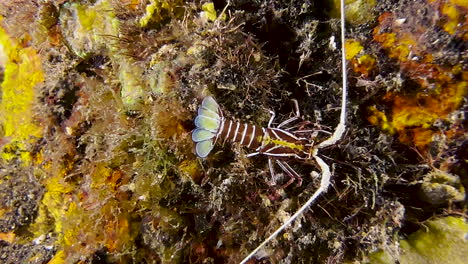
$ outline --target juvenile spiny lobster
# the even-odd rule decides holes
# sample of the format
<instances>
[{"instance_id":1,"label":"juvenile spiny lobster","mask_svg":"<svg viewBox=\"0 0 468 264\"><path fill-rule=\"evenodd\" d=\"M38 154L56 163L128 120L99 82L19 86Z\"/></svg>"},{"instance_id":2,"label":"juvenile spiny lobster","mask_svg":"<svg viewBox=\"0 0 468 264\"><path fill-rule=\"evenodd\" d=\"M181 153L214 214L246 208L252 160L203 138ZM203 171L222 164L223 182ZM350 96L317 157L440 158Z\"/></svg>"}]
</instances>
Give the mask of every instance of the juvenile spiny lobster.
<instances>
[{"instance_id":1,"label":"juvenile spiny lobster","mask_svg":"<svg viewBox=\"0 0 468 264\"><path fill-rule=\"evenodd\" d=\"M308 209L321 194L325 193L330 185L332 174L329 167L319 155L319 150L337 143L344 135L346 128L347 79L346 72L345 39L345 23L344 0L340 0L342 67L342 88L341 109L339 122L331 135L327 138L316 143L312 140L314 136L314 130L302 129L311 122L301 121L296 101L295 103L296 109L295 116L281 123L275 128L271 127L274 117L273 112L267 127L260 129L253 125L242 124L225 119L219 106L213 98L208 96L202 102L195 120L196 129L192 132L192 138L196 145L196 152L198 156L204 158L211 152L218 138L240 143L256 151L246 156L252 156L262 154L268 157L270 172L274 177L273 160L291 177L290 183L296 178L300 181L300 176L282 159L293 158L300 160L313 161L321 171L321 179L319 187L300 208L258 246L247 255L240 263L245 264L270 241L272 240ZM309 139L300 135L309 133ZM299 123L291 126L291 122L299 121Z\"/></svg>"},{"instance_id":2,"label":"juvenile spiny lobster","mask_svg":"<svg viewBox=\"0 0 468 264\"><path fill-rule=\"evenodd\" d=\"M272 125L275 116L274 112L270 111L271 117L266 128L253 125L225 119L221 109L214 99L210 95L204 98L198 110L198 114L195 120L196 129L192 133L192 138L196 145L196 152L199 157L204 158L210 153L218 139L225 141L232 141L255 151L246 156L264 155L268 157L269 170L272 177L275 179L274 162L291 178L283 187L287 187L297 178L299 186L302 182L302 178L299 175L286 161L288 159L295 159L303 161L308 161L312 160L312 156L314 144L313 140L318 130L307 129L306 127L313 123L301 120L297 101L293 100L295 108L294 116L274 127ZM310 137L303 137L308 134Z\"/></svg>"}]
</instances>

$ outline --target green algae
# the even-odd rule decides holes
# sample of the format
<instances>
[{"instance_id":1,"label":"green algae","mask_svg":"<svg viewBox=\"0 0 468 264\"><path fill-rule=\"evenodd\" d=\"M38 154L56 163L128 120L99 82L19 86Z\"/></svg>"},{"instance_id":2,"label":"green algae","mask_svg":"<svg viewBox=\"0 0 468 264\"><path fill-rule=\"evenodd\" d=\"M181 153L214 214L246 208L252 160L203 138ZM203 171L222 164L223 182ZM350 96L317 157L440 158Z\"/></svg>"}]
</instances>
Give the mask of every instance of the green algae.
<instances>
[{"instance_id":1,"label":"green algae","mask_svg":"<svg viewBox=\"0 0 468 264\"><path fill-rule=\"evenodd\" d=\"M468 246L466 240L468 233L468 225L465 218L458 217L446 217L435 220L427 221L421 229L400 242L401 251L400 263L406 264L412 263L416 264L423 263L449 263L458 264L465 263L468 252Z\"/></svg>"},{"instance_id":2,"label":"green algae","mask_svg":"<svg viewBox=\"0 0 468 264\"><path fill-rule=\"evenodd\" d=\"M182 6L184 1L180 0L150 0L150 4L146 5L146 12L144 16L140 18L139 23L140 27L160 27L174 17L174 18L182 16L183 12Z\"/></svg>"},{"instance_id":3,"label":"green algae","mask_svg":"<svg viewBox=\"0 0 468 264\"><path fill-rule=\"evenodd\" d=\"M217 14L213 3L209 2L202 5L203 14L207 17L208 20L213 22L214 21L217 19Z\"/></svg>"},{"instance_id":4,"label":"green algae","mask_svg":"<svg viewBox=\"0 0 468 264\"><path fill-rule=\"evenodd\" d=\"M92 6L87 6L76 3L72 4L67 8L68 12L63 12L60 18L64 26L65 38L74 53L83 58L92 56L92 52L100 50L110 57L112 61L116 66L116 78L121 82L121 94L123 106L126 107L126 111L140 109L144 98L145 88L145 84L142 77L144 69L142 65L135 62L131 57L125 56L118 47L117 40L121 26L119 21L116 17L111 5L111 1L103 0ZM102 13L106 15L97 15Z\"/></svg>"},{"instance_id":5,"label":"green algae","mask_svg":"<svg viewBox=\"0 0 468 264\"><path fill-rule=\"evenodd\" d=\"M204 16L209 21L213 22L217 20L218 18L224 21L226 18L227 17L225 13L220 14L219 18L215 9L214 3L210 2L206 2L208 3L204 3L201 8L204 11L200 13L202 17Z\"/></svg>"},{"instance_id":6,"label":"green algae","mask_svg":"<svg viewBox=\"0 0 468 264\"><path fill-rule=\"evenodd\" d=\"M363 49L362 45L357 40L347 39L345 43L346 57L347 60L350 60L360 53Z\"/></svg>"},{"instance_id":7,"label":"green algae","mask_svg":"<svg viewBox=\"0 0 468 264\"><path fill-rule=\"evenodd\" d=\"M345 0L345 9L346 21L350 23L355 26L371 22L375 19L374 9L377 4L375 0ZM339 17L340 13L340 1L336 0L333 0L333 8L331 11L331 15L334 17Z\"/></svg>"},{"instance_id":8,"label":"green algae","mask_svg":"<svg viewBox=\"0 0 468 264\"><path fill-rule=\"evenodd\" d=\"M393 256L389 253L383 250L379 250L377 251L372 253L369 257L369 259L367 263L378 264L394 264L396 261L395 256Z\"/></svg>"},{"instance_id":9,"label":"green algae","mask_svg":"<svg viewBox=\"0 0 468 264\"><path fill-rule=\"evenodd\" d=\"M388 264L398 262L404 264L409 264L411 263L418 264L455 263L453 264L466 263L465 258L468 251L468 246L466 242L466 237L468 234L468 225L465 218L459 217L454 217L450 216L428 221L424 223L419 230L409 235L408 238L400 240L400 252L398 255L392 254L384 250L379 250L369 255L369 260L365 263Z\"/></svg>"}]
</instances>

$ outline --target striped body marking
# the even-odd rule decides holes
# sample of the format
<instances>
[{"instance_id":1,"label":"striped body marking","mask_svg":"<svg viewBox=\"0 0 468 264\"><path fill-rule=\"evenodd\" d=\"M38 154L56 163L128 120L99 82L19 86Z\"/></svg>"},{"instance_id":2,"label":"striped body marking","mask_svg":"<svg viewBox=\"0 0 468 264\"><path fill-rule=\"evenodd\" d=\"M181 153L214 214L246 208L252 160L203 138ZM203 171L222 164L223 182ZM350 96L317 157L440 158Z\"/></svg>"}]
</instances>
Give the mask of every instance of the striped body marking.
<instances>
[{"instance_id":1,"label":"striped body marking","mask_svg":"<svg viewBox=\"0 0 468 264\"><path fill-rule=\"evenodd\" d=\"M270 172L274 177L273 161L281 167L292 179L286 185L287 187L294 179L298 179L300 184L301 178L284 160L290 158L302 160L307 160L311 158L313 144L309 138L300 137L297 133L281 128L295 120L299 119L297 109L297 116L287 120L275 128L270 127L274 117L273 114L269 122L268 127L264 128L253 125L225 119L219 106L212 96L206 96L202 102L198 110L198 114L195 120L196 129L192 133L192 139L196 144L196 154L201 158L207 157L218 140L227 141L237 143L254 151L246 156L264 155L268 156Z\"/></svg>"},{"instance_id":2,"label":"striped body marking","mask_svg":"<svg viewBox=\"0 0 468 264\"><path fill-rule=\"evenodd\" d=\"M278 158L285 157L291 157L299 159L305 159L309 158L309 151L311 146L308 139L299 137L288 131L278 128L259 128L255 125L243 123L225 119L218 104L211 96L206 96L198 110L198 114L195 120L196 129L192 133L192 139L196 144L196 152L199 157L204 158L210 153L218 139L223 141L228 141L239 144L255 151L255 152L248 155L248 157L260 154Z\"/></svg>"}]
</instances>

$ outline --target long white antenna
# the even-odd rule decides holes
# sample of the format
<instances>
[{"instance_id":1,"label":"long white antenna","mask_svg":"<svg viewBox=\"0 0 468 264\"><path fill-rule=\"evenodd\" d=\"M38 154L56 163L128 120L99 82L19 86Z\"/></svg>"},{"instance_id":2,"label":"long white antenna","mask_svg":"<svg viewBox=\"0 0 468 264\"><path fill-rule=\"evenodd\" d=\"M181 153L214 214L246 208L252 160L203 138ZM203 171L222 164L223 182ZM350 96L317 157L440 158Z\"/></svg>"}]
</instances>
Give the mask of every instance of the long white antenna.
<instances>
[{"instance_id":1,"label":"long white antenna","mask_svg":"<svg viewBox=\"0 0 468 264\"><path fill-rule=\"evenodd\" d=\"M288 226L307 209L324 190L320 190L322 189L320 187L309 200L292 216L282 225L273 233L266 239L255 249L246 257L239 263L244 264L269 242L273 239ZM328 171L323 171L323 175L328 174L326 175L330 175L329 167L325 164ZM324 163L320 158L320 162ZM322 164L319 165L322 167Z\"/></svg>"},{"instance_id":2,"label":"long white antenna","mask_svg":"<svg viewBox=\"0 0 468 264\"><path fill-rule=\"evenodd\" d=\"M262 248L299 217L322 193L326 192L330 184L331 173L329 167L318 155L318 150L327 146L333 145L343 136L346 126L346 113L347 91L346 57L345 56L345 19L344 0L340 0L341 26L342 61L342 101L341 106L340 121L331 137L317 145L312 154L321 169L322 174L320 187L316 191L302 207L284 223L245 258L239 263L244 264L258 252Z\"/></svg>"},{"instance_id":3,"label":"long white antenna","mask_svg":"<svg viewBox=\"0 0 468 264\"><path fill-rule=\"evenodd\" d=\"M340 0L341 6L340 5L341 20L341 29L342 63L342 98L341 107L340 120L332 136L326 140L320 143L317 149L318 149L335 144L339 140L340 140L345 131L346 117L347 90L347 79L345 47L345 17L344 4L344 0Z\"/></svg>"}]
</instances>

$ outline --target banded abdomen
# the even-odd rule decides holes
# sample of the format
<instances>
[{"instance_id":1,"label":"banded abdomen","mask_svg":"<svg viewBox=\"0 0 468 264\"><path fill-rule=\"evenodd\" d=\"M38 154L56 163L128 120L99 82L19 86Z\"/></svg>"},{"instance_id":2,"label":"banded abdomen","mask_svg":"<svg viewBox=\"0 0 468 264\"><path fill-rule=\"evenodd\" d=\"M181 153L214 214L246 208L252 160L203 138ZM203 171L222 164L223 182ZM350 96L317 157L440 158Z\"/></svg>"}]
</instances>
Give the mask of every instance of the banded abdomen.
<instances>
[{"instance_id":1,"label":"banded abdomen","mask_svg":"<svg viewBox=\"0 0 468 264\"><path fill-rule=\"evenodd\" d=\"M264 133L264 129L251 124L242 123L230 120L225 120L223 117L217 136L220 140L225 141L229 141L241 144L241 145L251 149L257 149L261 144Z\"/></svg>"},{"instance_id":2,"label":"banded abdomen","mask_svg":"<svg viewBox=\"0 0 468 264\"><path fill-rule=\"evenodd\" d=\"M221 110L216 102L211 96L206 96L198 110L198 114L195 120L196 129L192 133L192 138L195 143L196 141L196 152L198 156L204 158L210 153L214 145L218 140L223 141L230 141L236 143L238 143L251 149L255 149L260 148L264 133L264 129L251 124L242 123L230 120L226 120L223 116Z\"/></svg>"},{"instance_id":3,"label":"banded abdomen","mask_svg":"<svg viewBox=\"0 0 468 264\"><path fill-rule=\"evenodd\" d=\"M301 138L296 136L292 133L282 129L276 128L262 128L251 124L247 124L225 119L219 106L211 96L206 96L198 110L198 114L195 120L195 124L197 128L193 131L192 136L193 141L196 142L196 152L198 156L204 158L210 153L214 145L218 140L225 141L230 141L256 151L248 155L251 156L261 154L279 158L284 157L293 157L301 159L307 159L310 152L307 138Z\"/></svg>"}]
</instances>

